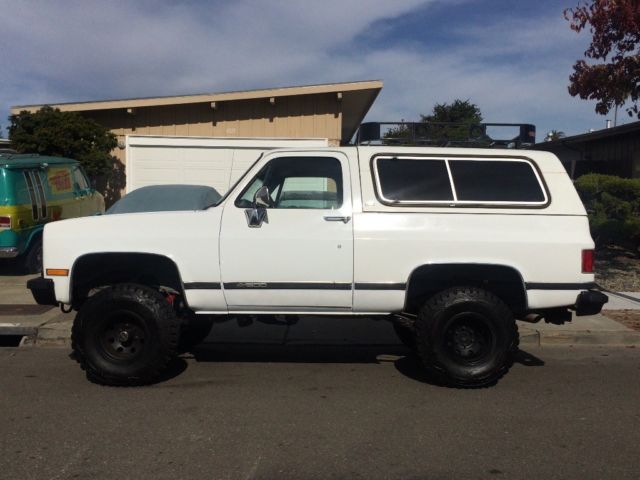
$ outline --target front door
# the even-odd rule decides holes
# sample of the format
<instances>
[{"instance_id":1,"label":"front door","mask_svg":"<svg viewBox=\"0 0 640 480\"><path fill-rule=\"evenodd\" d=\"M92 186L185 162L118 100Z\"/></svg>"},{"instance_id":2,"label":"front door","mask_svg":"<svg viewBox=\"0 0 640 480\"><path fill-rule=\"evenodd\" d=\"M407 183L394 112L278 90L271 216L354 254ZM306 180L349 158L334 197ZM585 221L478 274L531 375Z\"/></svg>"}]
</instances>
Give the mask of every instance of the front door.
<instances>
[{"instance_id":1,"label":"front door","mask_svg":"<svg viewBox=\"0 0 640 480\"><path fill-rule=\"evenodd\" d=\"M352 306L353 258L353 222L348 159L336 151L321 157L316 153L292 153L280 153L266 158L258 172L251 177L239 194L229 198L223 213L220 242L221 271L225 298L230 311L295 311L301 309L323 311L349 311ZM262 187L268 187L266 215L257 222L250 221L255 192Z\"/></svg>"}]
</instances>

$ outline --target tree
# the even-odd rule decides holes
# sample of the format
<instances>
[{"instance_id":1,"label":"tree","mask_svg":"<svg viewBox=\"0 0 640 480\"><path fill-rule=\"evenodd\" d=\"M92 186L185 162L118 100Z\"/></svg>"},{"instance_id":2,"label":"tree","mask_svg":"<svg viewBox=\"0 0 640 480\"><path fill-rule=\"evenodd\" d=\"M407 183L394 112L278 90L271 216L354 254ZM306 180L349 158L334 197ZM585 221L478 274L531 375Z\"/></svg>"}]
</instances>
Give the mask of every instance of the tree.
<instances>
[{"instance_id":1,"label":"tree","mask_svg":"<svg viewBox=\"0 0 640 480\"><path fill-rule=\"evenodd\" d=\"M24 111L10 116L9 137L15 149L20 153L36 153L45 155L66 157L79 160L91 178L110 173L113 167L113 158L110 153L117 145L116 137L103 126L74 112L62 112L58 109L46 106L34 113Z\"/></svg>"},{"instance_id":2,"label":"tree","mask_svg":"<svg viewBox=\"0 0 640 480\"><path fill-rule=\"evenodd\" d=\"M554 141L566 137L566 134L562 131L555 130L551 130L547 135L545 138L545 141Z\"/></svg>"},{"instance_id":3,"label":"tree","mask_svg":"<svg viewBox=\"0 0 640 480\"><path fill-rule=\"evenodd\" d=\"M640 2L636 0L592 0L587 4L580 3L575 7L564 10L564 15L573 31L580 32L587 27L593 36L589 47L584 53L585 57L594 61L589 64L584 60L578 60L573 67L574 71L570 77L569 93L573 96L597 101L595 109L598 114L606 114L615 106L622 106L629 98L634 104L626 110L630 117L635 114L640 119L640 111L637 103L640 95Z\"/></svg>"},{"instance_id":4,"label":"tree","mask_svg":"<svg viewBox=\"0 0 640 480\"><path fill-rule=\"evenodd\" d=\"M438 103L434 106L431 114L427 115L420 115L420 121L424 126L420 125L416 127L415 137L429 138L438 143L446 143L450 141L467 141L472 133L472 127L481 123L483 119L479 107L468 100L455 99L451 104L443 103ZM404 138L412 136L408 127L400 126L399 127L391 129L385 134L385 138Z\"/></svg>"}]
</instances>

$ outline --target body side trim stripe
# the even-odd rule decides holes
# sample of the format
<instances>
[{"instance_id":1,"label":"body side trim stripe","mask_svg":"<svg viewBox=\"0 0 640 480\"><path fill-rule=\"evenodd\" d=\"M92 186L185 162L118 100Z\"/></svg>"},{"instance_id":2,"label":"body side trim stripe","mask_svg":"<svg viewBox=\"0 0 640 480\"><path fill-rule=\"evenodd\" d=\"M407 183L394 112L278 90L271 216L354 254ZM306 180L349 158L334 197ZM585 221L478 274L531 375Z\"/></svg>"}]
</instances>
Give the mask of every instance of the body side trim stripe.
<instances>
[{"instance_id":1,"label":"body side trim stripe","mask_svg":"<svg viewBox=\"0 0 640 480\"><path fill-rule=\"evenodd\" d=\"M406 283L387 283L365 282L358 282L354 284L356 290L406 290Z\"/></svg>"},{"instance_id":2,"label":"body side trim stripe","mask_svg":"<svg viewBox=\"0 0 640 480\"><path fill-rule=\"evenodd\" d=\"M596 288L595 282L579 283L535 283L531 282L525 284L527 290L586 290Z\"/></svg>"},{"instance_id":3,"label":"body side trim stripe","mask_svg":"<svg viewBox=\"0 0 640 480\"><path fill-rule=\"evenodd\" d=\"M218 282L190 282L184 284L184 288L187 289L197 290L208 289L217 290L221 289L221 284Z\"/></svg>"},{"instance_id":4,"label":"body side trim stripe","mask_svg":"<svg viewBox=\"0 0 640 480\"><path fill-rule=\"evenodd\" d=\"M183 284L185 289L220 289L222 288L230 290L259 289L268 290L352 290L352 283L314 282L227 282L223 284L216 282L191 282ZM406 290L406 283L364 282L355 283L355 290Z\"/></svg>"},{"instance_id":5,"label":"body side trim stripe","mask_svg":"<svg viewBox=\"0 0 640 480\"><path fill-rule=\"evenodd\" d=\"M245 289L290 290L351 290L352 284L348 283L314 282L229 282L224 284L224 288L229 290L236 289Z\"/></svg>"}]
</instances>

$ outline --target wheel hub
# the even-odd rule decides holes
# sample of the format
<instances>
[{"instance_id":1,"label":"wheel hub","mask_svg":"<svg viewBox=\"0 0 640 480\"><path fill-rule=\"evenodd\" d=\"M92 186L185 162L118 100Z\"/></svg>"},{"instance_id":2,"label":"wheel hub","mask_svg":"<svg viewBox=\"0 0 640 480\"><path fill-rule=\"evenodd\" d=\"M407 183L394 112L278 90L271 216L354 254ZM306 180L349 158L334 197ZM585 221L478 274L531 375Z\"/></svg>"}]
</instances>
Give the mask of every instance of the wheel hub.
<instances>
[{"instance_id":1,"label":"wheel hub","mask_svg":"<svg viewBox=\"0 0 640 480\"><path fill-rule=\"evenodd\" d=\"M454 340L454 347L458 355L465 357L471 356L477 354L480 349L480 342L472 329L467 326L460 326L455 329L453 334Z\"/></svg>"},{"instance_id":2,"label":"wheel hub","mask_svg":"<svg viewBox=\"0 0 640 480\"><path fill-rule=\"evenodd\" d=\"M446 344L451 353L455 356L466 361L471 361L485 354L488 348L488 344L489 338L486 331L483 327L482 323L475 319L468 317L460 317L448 328Z\"/></svg>"},{"instance_id":3,"label":"wheel hub","mask_svg":"<svg viewBox=\"0 0 640 480\"><path fill-rule=\"evenodd\" d=\"M126 330L121 330L118 334L118 339L121 343L125 343L129 340L130 336L129 332Z\"/></svg>"},{"instance_id":4,"label":"wheel hub","mask_svg":"<svg viewBox=\"0 0 640 480\"><path fill-rule=\"evenodd\" d=\"M137 356L142 352L145 341L145 333L144 329L131 319L116 319L108 324L102 335L101 343L106 353L115 358L123 360L129 360Z\"/></svg>"}]
</instances>

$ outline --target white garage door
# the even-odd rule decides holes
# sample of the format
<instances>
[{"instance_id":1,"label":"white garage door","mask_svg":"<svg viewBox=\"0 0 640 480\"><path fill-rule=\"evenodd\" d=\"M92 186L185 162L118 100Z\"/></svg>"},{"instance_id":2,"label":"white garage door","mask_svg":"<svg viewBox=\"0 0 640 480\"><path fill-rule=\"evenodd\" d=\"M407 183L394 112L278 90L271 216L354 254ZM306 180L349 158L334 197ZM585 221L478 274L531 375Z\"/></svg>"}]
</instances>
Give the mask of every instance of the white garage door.
<instances>
[{"instance_id":1,"label":"white garage door","mask_svg":"<svg viewBox=\"0 0 640 480\"><path fill-rule=\"evenodd\" d=\"M187 184L210 185L223 195L230 187L264 151L278 148L295 147L299 148L328 146L328 139L303 139L257 138L248 139L234 138L139 136L129 135L126 139L126 193L144 186L163 184Z\"/></svg>"}]
</instances>

